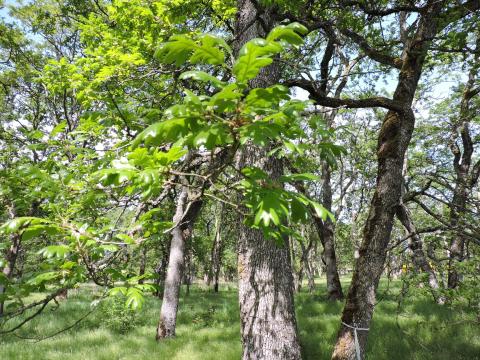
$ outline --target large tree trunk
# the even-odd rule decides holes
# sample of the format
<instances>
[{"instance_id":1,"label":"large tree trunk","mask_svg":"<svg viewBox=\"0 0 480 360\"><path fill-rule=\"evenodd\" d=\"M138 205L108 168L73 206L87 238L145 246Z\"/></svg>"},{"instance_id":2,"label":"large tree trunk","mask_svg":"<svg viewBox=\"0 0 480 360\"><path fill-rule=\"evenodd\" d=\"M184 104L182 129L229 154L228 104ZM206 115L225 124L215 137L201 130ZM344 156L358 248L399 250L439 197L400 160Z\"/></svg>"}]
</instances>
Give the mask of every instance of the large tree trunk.
<instances>
[{"instance_id":1,"label":"large tree trunk","mask_svg":"<svg viewBox=\"0 0 480 360\"><path fill-rule=\"evenodd\" d=\"M301 359L300 348L297 335L292 286L293 280L289 259L287 241L284 242L284 246L278 246L271 240L265 239L261 231L244 227L241 232L238 247L239 298L240 304L241 329L243 348L243 359Z\"/></svg>"},{"instance_id":2,"label":"large tree trunk","mask_svg":"<svg viewBox=\"0 0 480 360\"><path fill-rule=\"evenodd\" d=\"M265 238L262 231L246 227L242 221L238 243L238 266L241 331L243 350L242 359L300 359L301 355L297 332L293 295L293 280L287 238L280 247L272 240ZM269 8L262 14L257 13L256 2L249 0L239 0L237 17L235 26L236 34L236 42L234 46L236 53L244 43L253 38L266 35L267 30L272 27L268 14ZM248 144L242 152L238 163L240 167L249 166L255 166L261 168L273 179L277 179L284 172L281 160L267 156L267 149L262 149ZM250 83L252 87L260 87L272 85L278 81L279 77L278 64L274 64L262 70L258 77Z\"/></svg>"},{"instance_id":3,"label":"large tree trunk","mask_svg":"<svg viewBox=\"0 0 480 360\"><path fill-rule=\"evenodd\" d=\"M286 237L283 245L277 245L273 240L264 238L262 231L250 228L242 224L238 244L238 267L240 312L243 349L243 359L301 359L296 324L293 296L293 276L290 261L288 241ZM279 176L282 170L280 161L272 158L266 159L266 151L259 151L259 149L246 149L243 153L244 163L259 166L273 177Z\"/></svg>"},{"instance_id":4,"label":"large tree trunk","mask_svg":"<svg viewBox=\"0 0 480 360\"><path fill-rule=\"evenodd\" d=\"M396 112L391 110L385 116L379 135L377 149L378 168L376 188L372 199L368 216L363 233L363 239L352 280L341 319L342 323L332 357L334 359L354 359L358 356L364 359L366 342L376 300L376 292L381 275L383 271L395 213L400 203L402 191L402 173L405 153L414 128L415 118L411 106L429 46L437 30L439 14L443 6L443 2L433 2L422 15L413 39L407 44L402 57L402 66L393 99L397 104L401 104L403 111Z\"/></svg>"},{"instance_id":5,"label":"large tree trunk","mask_svg":"<svg viewBox=\"0 0 480 360\"><path fill-rule=\"evenodd\" d=\"M182 278L184 263L186 239L191 236L193 225L202 206L202 200L189 201L189 192L187 186L183 186L177 201L176 211L172 222L176 225L172 231L172 236L169 259L164 288L163 298L160 315L160 319L158 324L156 337L157 341L166 338L175 336L176 321L179 299L179 295Z\"/></svg>"}]
</instances>

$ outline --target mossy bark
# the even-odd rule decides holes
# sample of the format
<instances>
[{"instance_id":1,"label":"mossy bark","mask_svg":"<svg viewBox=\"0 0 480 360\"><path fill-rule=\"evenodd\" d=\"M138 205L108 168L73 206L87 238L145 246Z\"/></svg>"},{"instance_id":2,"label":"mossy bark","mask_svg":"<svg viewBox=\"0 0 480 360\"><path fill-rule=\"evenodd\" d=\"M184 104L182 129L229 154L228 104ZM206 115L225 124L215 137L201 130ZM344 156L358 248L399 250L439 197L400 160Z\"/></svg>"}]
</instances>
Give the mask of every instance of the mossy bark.
<instances>
[{"instance_id":1,"label":"mossy bark","mask_svg":"<svg viewBox=\"0 0 480 360\"><path fill-rule=\"evenodd\" d=\"M379 134L377 148L377 158L378 164L376 188L370 206L368 217L364 228L363 237L350 288L347 297L341 320L342 324L337 337L332 359L357 359L354 331L351 327L369 329L376 301L376 292L381 275L383 271L395 213L401 200L403 180L402 173L405 154L413 132L415 121L414 114L411 107L423 66L430 44L436 33L440 21L439 16L443 6L440 1L430 5L420 19L415 33L405 46L405 50L402 57L402 64L396 89L393 96L394 103L401 105L402 111L388 111L385 117ZM359 341L360 355L364 359L368 331L357 331Z\"/></svg>"}]
</instances>

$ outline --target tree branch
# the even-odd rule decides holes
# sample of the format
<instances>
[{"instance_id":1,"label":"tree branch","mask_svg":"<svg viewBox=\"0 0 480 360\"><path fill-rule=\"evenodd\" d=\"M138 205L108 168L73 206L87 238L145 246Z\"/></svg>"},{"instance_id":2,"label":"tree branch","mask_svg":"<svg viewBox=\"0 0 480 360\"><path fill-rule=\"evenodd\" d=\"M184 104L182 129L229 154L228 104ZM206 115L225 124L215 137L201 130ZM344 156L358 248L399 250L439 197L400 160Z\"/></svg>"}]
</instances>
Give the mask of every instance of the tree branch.
<instances>
[{"instance_id":1,"label":"tree branch","mask_svg":"<svg viewBox=\"0 0 480 360\"><path fill-rule=\"evenodd\" d=\"M315 100L318 105L334 108L338 108L342 107L347 108L369 108L380 107L397 112L402 113L405 109L401 104L391 99L384 97L373 97L362 99L343 99L325 96L321 92L319 85L315 82L304 79L291 79L284 82L285 85L299 87L309 92L311 99Z\"/></svg>"}]
</instances>

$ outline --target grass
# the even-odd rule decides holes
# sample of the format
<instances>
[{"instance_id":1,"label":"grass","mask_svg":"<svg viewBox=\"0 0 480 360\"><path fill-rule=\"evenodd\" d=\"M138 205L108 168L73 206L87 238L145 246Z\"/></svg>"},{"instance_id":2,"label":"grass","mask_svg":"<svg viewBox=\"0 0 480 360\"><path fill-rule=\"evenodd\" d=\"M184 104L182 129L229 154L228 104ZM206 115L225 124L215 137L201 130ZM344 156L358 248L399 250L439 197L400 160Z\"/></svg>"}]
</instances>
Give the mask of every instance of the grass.
<instances>
[{"instance_id":1,"label":"grass","mask_svg":"<svg viewBox=\"0 0 480 360\"><path fill-rule=\"evenodd\" d=\"M103 325L106 314L99 309L75 327L52 338L39 342L23 340L11 335L0 336L0 359L43 360L71 359L76 360L164 359L187 360L240 359L241 347L239 336L238 301L235 287L226 285L216 294L200 286L193 286L189 296L183 295L181 299L176 338L158 344L153 340L161 301L152 297L147 298L144 308L136 316L135 325L127 334L121 334ZM447 307L435 305L427 298L420 296L408 299L403 303L397 325L397 304L400 282L390 284L389 291L385 293L386 283L382 282L380 301L377 305L369 337L367 359L456 359L480 359L480 334L476 326L463 320L473 320L475 315L455 312ZM316 295L302 292L296 296L296 307L299 331L304 359L329 359L332 351L343 304L328 302L320 294L325 294L325 283L320 283ZM55 310L51 308L24 327L18 334L22 336L41 337L55 332L71 324L89 310L93 290L84 288L71 292L68 300Z\"/></svg>"}]
</instances>

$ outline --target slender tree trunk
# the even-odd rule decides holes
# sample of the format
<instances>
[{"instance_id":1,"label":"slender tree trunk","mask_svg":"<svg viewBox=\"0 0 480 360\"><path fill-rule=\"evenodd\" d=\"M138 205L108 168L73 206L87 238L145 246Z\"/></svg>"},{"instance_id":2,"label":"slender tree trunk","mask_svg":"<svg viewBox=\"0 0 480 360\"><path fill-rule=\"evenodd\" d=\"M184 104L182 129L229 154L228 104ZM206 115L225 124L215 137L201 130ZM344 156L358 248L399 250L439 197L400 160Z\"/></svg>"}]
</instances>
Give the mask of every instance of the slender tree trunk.
<instances>
[{"instance_id":1,"label":"slender tree trunk","mask_svg":"<svg viewBox=\"0 0 480 360\"><path fill-rule=\"evenodd\" d=\"M324 249L322 257L326 270L327 290L329 300L340 300L344 297L339 277L335 248L334 235L335 230L334 225L330 219L324 221L311 209L311 215L314 221L315 228L322 243ZM331 212L332 206L331 171L327 163L322 166L322 176L324 180L322 191L322 198L323 206ZM302 193L307 194L305 187L301 184L297 182L296 189Z\"/></svg>"},{"instance_id":2,"label":"slender tree trunk","mask_svg":"<svg viewBox=\"0 0 480 360\"><path fill-rule=\"evenodd\" d=\"M466 210L469 196L472 189L478 181L478 175L476 172L480 172L480 160L476 166L472 166L472 157L474 149L474 143L471 136L469 127L471 119L476 115L470 110L470 102L473 96L477 95L479 90L474 88L478 78L478 64L480 56L477 51L474 57L474 62L469 73L468 80L464 89L460 106L459 120L454 124L450 141L450 148L454 156L453 163L456 176L453 198L450 208L450 223L452 230L452 238L449 248L448 288L453 289L457 287L460 281L460 276L456 268L457 263L464 260L466 238L462 233L462 224ZM476 45L476 50L480 50L480 35L477 34ZM460 136L462 144L462 150L457 144L458 132Z\"/></svg>"},{"instance_id":3,"label":"slender tree trunk","mask_svg":"<svg viewBox=\"0 0 480 360\"><path fill-rule=\"evenodd\" d=\"M339 276L335 248L335 224L329 219L323 221L316 216L315 224L324 249L323 257L326 269L327 291L329 300L343 300L344 296ZM328 211L332 212L333 198L331 180L332 169L326 160L322 162L322 176L323 180L322 187L322 204ZM326 118L327 126L332 129L337 110L333 110ZM340 96L341 92L347 81L347 77L345 77L342 84L336 89L336 97ZM346 74L350 71L345 68Z\"/></svg>"},{"instance_id":4,"label":"slender tree trunk","mask_svg":"<svg viewBox=\"0 0 480 360\"><path fill-rule=\"evenodd\" d=\"M300 274L302 265L300 259L299 268L297 271L297 251L296 247L297 243L293 238L294 237L290 236L288 238L288 242L290 257L290 261L292 270L293 282L293 292L298 291L299 279Z\"/></svg>"},{"instance_id":5,"label":"slender tree trunk","mask_svg":"<svg viewBox=\"0 0 480 360\"><path fill-rule=\"evenodd\" d=\"M307 253L307 247L302 243L304 242L299 242L300 249L301 253L300 259L299 268L296 275L296 280L294 277L295 287L295 292L300 292L302 287L303 278L306 259ZM293 246L293 241L292 243L292 248ZM303 236L303 232L302 230L302 234Z\"/></svg>"},{"instance_id":6,"label":"slender tree trunk","mask_svg":"<svg viewBox=\"0 0 480 360\"><path fill-rule=\"evenodd\" d=\"M224 206L221 202L219 211L216 215L215 224L215 236L214 243L212 247L211 260L211 271L213 283L214 292L219 292L219 276L221 264L221 260L223 249L223 243L221 235L221 229Z\"/></svg>"},{"instance_id":7,"label":"slender tree trunk","mask_svg":"<svg viewBox=\"0 0 480 360\"><path fill-rule=\"evenodd\" d=\"M449 247L448 281L448 289L455 289L460 282L460 277L456 267L457 263L463 261L466 237L461 233L462 223L467 205L468 193L468 187L467 182L471 160L471 155L473 152L473 147L470 140L468 145L472 147L471 153L466 147L467 154L464 149L463 157L455 143L454 155L455 153L454 165L456 176L452 202L450 208L450 224L452 236ZM468 125L463 123L463 127L468 133ZM465 140L464 147L465 149Z\"/></svg>"},{"instance_id":8,"label":"slender tree trunk","mask_svg":"<svg viewBox=\"0 0 480 360\"><path fill-rule=\"evenodd\" d=\"M337 267L336 255L334 245L334 239L333 228L330 221L323 222L320 218L314 216L314 221L317 231L319 234L324 250L322 258L324 262L327 282L327 295L329 300L339 300L343 299L343 295Z\"/></svg>"},{"instance_id":9,"label":"slender tree trunk","mask_svg":"<svg viewBox=\"0 0 480 360\"><path fill-rule=\"evenodd\" d=\"M407 207L403 203L398 206L396 213L397 217L405 228L410 237L408 246L412 253L412 260L415 268L428 274L428 283L435 301L440 304L444 304L445 300L444 297L439 294L440 287L435 273L427 259L423 247L423 243L420 236L416 233L416 229L411 219L410 213Z\"/></svg>"},{"instance_id":10,"label":"slender tree trunk","mask_svg":"<svg viewBox=\"0 0 480 360\"><path fill-rule=\"evenodd\" d=\"M176 321L179 299L179 295L183 272L186 240L191 234L194 222L201 208L202 203L199 199L189 203L189 192L187 186L183 186L177 201L176 211L172 221L176 225L172 232L172 238L170 248L170 253L165 282L163 298L160 315L160 319L158 324L156 337L157 341L166 338L175 336Z\"/></svg>"},{"instance_id":11,"label":"slender tree trunk","mask_svg":"<svg viewBox=\"0 0 480 360\"><path fill-rule=\"evenodd\" d=\"M315 255L317 251L317 243L315 243L314 246L314 253L312 256L311 252L307 259L306 266L306 272L308 280L308 284L309 292L312 293L315 291L315 270L314 270L312 258L314 259Z\"/></svg>"},{"instance_id":12,"label":"slender tree trunk","mask_svg":"<svg viewBox=\"0 0 480 360\"><path fill-rule=\"evenodd\" d=\"M433 297L436 303L441 304L445 304L445 297L439 293L440 287L437 277L428 260L423 248L423 242L415 227L409 210L403 202L405 196L406 188L405 183L402 184L402 194L399 206L397 208L396 215L410 237L408 241L408 246L412 254L412 261L417 272L422 271L428 275L428 286L429 286ZM407 175L408 163L408 153L405 154L403 173L402 176L404 180Z\"/></svg>"},{"instance_id":13,"label":"slender tree trunk","mask_svg":"<svg viewBox=\"0 0 480 360\"><path fill-rule=\"evenodd\" d=\"M372 199L368 216L363 233L363 239L352 280L341 319L342 323L332 357L334 359L354 359L358 356L364 358L368 333L376 300L376 290L383 270L395 214L401 199L403 179L402 174L405 153L413 132L415 119L411 106L422 70L425 58L432 40L436 33L443 2L433 2L421 17L415 34L405 49L397 87L394 93L393 100L402 106L403 112L388 111L383 122L379 135L377 149L378 168L376 188ZM359 351L356 350L355 332L357 334Z\"/></svg>"},{"instance_id":14,"label":"slender tree trunk","mask_svg":"<svg viewBox=\"0 0 480 360\"><path fill-rule=\"evenodd\" d=\"M335 241L334 237L335 230L333 222L329 219L323 221L319 218L315 217L314 221L322 243L324 250L323 256L326 269L327 286L328 300L342 300L344 297L339 276L335 248ZM332 203L331 172L330 166L324 161L322 168L323 185L322 188L322 199L323 205L327 210L332 211Z\"/></svg>"},{"instance_id":15,"label":"slender tree trunk","mask_svg":"<svg viewBox=\"0 0 480 360\"><path fill-rule=\"evenodd\" d=\"M301 359L300 347L298 339L293 296L293 279L291 267L288 240L284 240L283 246L278 246L271 240L265 238L262 231L250 228L241 223L238 244L238 267L241 334L243 349L242 359L272 359ZM236 42L234 46L237 55L241 46L250 39L264 35L272 27L268 9L262 14L257 13L256 7L257 3L251 0L239 0L237 4L238 11L235 27ZM273 179L277 179L283 172L282 162L278 159L267 156L267 151L251 145L247 145L240 155L238 164L240 168L246 166L255 166L261 168ZM262 70L258 77L251 83L251 87L260 87L272 85L278 81L279 77L278 63L272 65Z\"/></svg>"},{"instance_id":16,"label":"slender tree trunk","mask_svg":"<svg viewBox=\"0 0 480 360\"><path fill-rule=\"evenodd\" d=\"M6 279L10 280L13 274L14 269L17 258L20 250L21 244L21 239L20 235L14 234L10 236L12 242L10 248L7 250L5 255L6 263L2 271L2 272ZM0 285L0 296L4 294L6 290L6 285ZM4 311L4 301L0 301L0 315L3 315Z\"/></svg>"},{"instance_id":17,"label":"slender tree trunk","mask_svg":"<svg viewBox=\"0 0 480 360\"><path fill-rule=\"evenodd\" d=\"M10 247L6 250L5 257L6 263L2 271L3 274L7 280L11 280L16 263L18 257L21 249L21 236L18 234L13 234L9 237L11 238L11 243ZM17 215L16 212L15 207L12 203L8 208L9 215L10 219L14 219ZM34 215L38 207L38 203L33 203L31 209L29 213L30 216ZM0 297L6 292L7 284L0 284ZM4 301L0 299L0 315L3 315L4 311Z\"/></svg>"},{"instance_id":18,"label":"slender tree trunk","mask_svg":"<svg viewBox=\"0 0 480 360\"><path fill-rule=\"evenodd\" d=\"M193 270L192 257L192 253L191 244L187 242L186 247L184 263L185 265L185 270L183 273L183 284L186 285L186 291L185 295L188 296L190 293L190 285L191 287L193 277L192 276Z\"/></svg>"},{"instance_id":19,"label":"slender tree trunk","mask_svg":"<svg viewBox=\"0 0 480 360\"><path fill-rule=\"evenodd\" d=\"M310 286L311 278L313 277L309 261L310 259L311 252L313 248L314 242L312 237L310 237L307 246L304 245L303 242L300 242L301 251L300 268L298 272L298 277L296 289L296 292L300 292L302 285L304 274L306 274L309 282L309 291L312 291ZM304 232L302 229L302 236L304 239Z\"/></svg>"},{"instance_id":20,"label":"slender tree trunk","mask_svg":"<svg viewBox=\"0 0 480 360\"><path fill-rule=\"evenodd\" d=\"M143 246L143 247L141 250L140 257L139 272L139 276L143 276L145 274L147 259L147 253L148 251L147 246ZM140 279L138 282L139 284L143 284L144 283L144 279Z\"/></svg>"},{"instance_id":21,"label":"slender tree trunk","mask_svg":"<svg viewBox=\"0 0 480 360\"><path fill-rule=\"evenodd\" d=\"M167 243L162 245L162 254L157 266L155 270L155 272L157 275L156 284L158 288L157 289L156 296L164 298L163 297L163 292L166 274L166 271L168 263L168 257L170 250L170 246L171 240L167 242Z\"/></svg>"}]
</instances>

